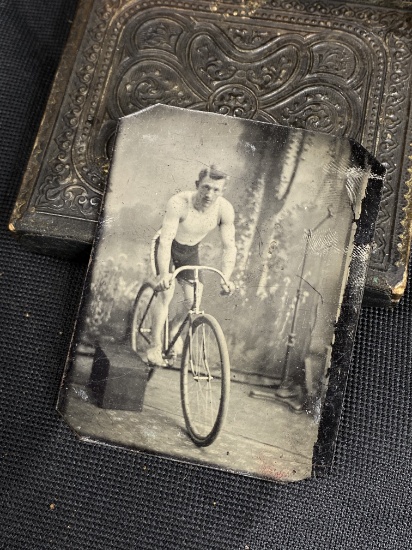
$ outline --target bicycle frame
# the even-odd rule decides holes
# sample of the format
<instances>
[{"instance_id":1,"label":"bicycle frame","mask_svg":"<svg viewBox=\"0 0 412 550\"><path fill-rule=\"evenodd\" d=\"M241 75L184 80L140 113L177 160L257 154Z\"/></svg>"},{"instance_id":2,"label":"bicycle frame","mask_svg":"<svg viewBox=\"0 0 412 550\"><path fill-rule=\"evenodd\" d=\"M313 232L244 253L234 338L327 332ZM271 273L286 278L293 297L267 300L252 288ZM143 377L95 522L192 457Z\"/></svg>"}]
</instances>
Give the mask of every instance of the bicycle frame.
<instances>
[{"instance_id":1,"label":"bicycle frame","mask_svg":"<svg viewBox=\"0 0 412 550\"><path fill-rule=\"evenodd\" d=\"M169 320L167 316L163 332L162 344L163 366L171 366L180 350L175 350L177 340L185 329L185 340L181 355L180 386L183 414L190 438L199 446L207 446L214 442L221 430L224 423L228 407L230 376L230 359L223 331L217 320L211 315L201 311L202 288L200 278L200 270L213 272L219 276L223 284L229 286L229 282L218 269L206 266L188 265L177 269L169 276L173 285L163 303L169 302L174 289L174 281L184 269L190 272L187 283L193 286L192 304L189 310L183 312L183 319L176 333L170 341ZM133 310L131 340L132 349L145 361L144 354L153 341L152 333L153 317L151 310L156 296L161 300L160 290L156 290L153 281L147 281L141 287L136 297ZM185 290L186 298L190 294Z\"/></svg>"},{"instance_id":2,"label":"bicycle frame","mask_svg":"<svg viewBox=\"0 0 412 550\"><path fill-rule=\"evenodd\" d=\"M194 300L191 308L188 312L176 333L171 341L169 341L169 319L167 316L164 335L164 345L163 347L166 358L170 353L186 325L192 323L193 316L203 313L200 309L200 305L201 299L199 291L199 286L201 283L199 277L199 271L208 271L213 272L220 276L224 284L228 285L228 282L223 273L216 268L205 266L198 266L200 265L193 266L190 265L177 268L173 273L171 281L172 283L179 274L184 271L189 270L194 272L193 287L194 285Z\"/></svg>"}]
</instances>

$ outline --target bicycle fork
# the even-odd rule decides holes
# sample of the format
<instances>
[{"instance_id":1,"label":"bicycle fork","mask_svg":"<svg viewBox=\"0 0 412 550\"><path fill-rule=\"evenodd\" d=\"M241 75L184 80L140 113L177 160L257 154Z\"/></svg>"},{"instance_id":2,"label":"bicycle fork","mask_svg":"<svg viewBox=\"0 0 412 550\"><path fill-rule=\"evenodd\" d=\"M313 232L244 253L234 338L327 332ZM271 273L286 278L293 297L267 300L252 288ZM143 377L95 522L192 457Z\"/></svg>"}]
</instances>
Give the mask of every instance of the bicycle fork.
<instances>
[{"instance_id":1,"label":"bicycle fork","mask_svg":"<svg viewBox=\"0 0 412 550\"><path fill-rule=\"evenodd\" d=\"M214 378L211 374L207 358L205 327L203 324L201 327L201 346L198 347L201 348L201 357L193 358L193 339L192 322L189 328L189 348L190 366L194 381L208 380L206 381L210 382ZM202 369L202 364L204 365L204 369Z\"/></svg>"}]
</instances>

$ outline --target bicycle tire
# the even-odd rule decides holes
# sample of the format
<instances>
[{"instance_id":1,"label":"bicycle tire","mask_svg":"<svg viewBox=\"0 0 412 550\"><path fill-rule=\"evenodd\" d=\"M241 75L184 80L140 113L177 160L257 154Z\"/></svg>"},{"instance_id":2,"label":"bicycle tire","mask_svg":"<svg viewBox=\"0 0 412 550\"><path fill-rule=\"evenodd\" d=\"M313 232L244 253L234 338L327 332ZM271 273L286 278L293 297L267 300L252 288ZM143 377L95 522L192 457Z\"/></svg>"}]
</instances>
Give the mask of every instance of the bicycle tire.
<instances>
[{"instance_id":1,"label":"bicycle tire","mask_svg":"<svg viewBox=\"0 0 412 550\"><path fill-rule=\"evenodd\" d=\"M186 337L182 355L181 372L181 397L183 413L187 430L190 437L197 446L202 447L212 444L216 439L224 424L228 409L230 388L230 366L229 355L225 338L222 330L219 324L213 316L206 314L200 314L193 322ZM216 392L219 398L214 398Z\"/></svg>"},{"instance_id":2,"label":"bicycle tire","mask_svg":"<svg viewBox=\"0 0 412 550\"><path fill-rule=\"evenodd\" d=\"M131 323L131 346L134 352L138 354L144 353L151 344L151 321L150 306L155 295L155 291L153 285L146 281L139 290L134 302Z\"/></svg>"}]
</instances>

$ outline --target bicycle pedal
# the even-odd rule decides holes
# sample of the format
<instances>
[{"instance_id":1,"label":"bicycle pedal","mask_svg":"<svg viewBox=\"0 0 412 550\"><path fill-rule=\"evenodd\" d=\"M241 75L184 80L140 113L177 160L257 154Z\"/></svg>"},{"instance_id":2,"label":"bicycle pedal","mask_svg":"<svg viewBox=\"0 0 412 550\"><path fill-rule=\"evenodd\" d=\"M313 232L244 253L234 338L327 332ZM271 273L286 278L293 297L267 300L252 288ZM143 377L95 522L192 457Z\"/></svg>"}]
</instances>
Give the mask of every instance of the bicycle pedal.
<instances>
[{"instance_id":1,"label":"bicycle pedal","mask_svg":"<svg viewBox=\"0 0 412 550\"><path fill-rule=\"evenodd\" d=\"M147 364L149 367L160 368L169 368L170 366L168 362L164 362L163 364L159 364L148 361L147 360Z\"/></svg>"},{"instance_id":2,"label":"bicycle pedal","mask_svg":"<svg viewBox=\"0 0 412 550\"><path fill-rule=\"evenodd\" d=\"M161 364L151 361L147 356L145 361L148 366L151 367L163 368L168 367L168 363L166 359L163 358L163 363Z\"/></svg>"}]
</instances>

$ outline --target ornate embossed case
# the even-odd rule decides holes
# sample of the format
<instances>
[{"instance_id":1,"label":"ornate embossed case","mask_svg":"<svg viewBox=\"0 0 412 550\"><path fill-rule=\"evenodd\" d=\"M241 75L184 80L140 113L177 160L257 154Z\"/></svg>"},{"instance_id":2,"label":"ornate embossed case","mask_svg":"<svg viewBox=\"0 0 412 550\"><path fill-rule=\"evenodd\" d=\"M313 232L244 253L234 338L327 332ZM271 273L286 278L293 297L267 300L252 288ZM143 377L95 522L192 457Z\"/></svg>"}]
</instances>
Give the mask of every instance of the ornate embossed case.
<instances>
[{"instance_id":1,"label":"ornate embossed case","mask_svg":"<svg viewBox=\"0 0 412 550\"><path fill-rule=\"evenodd\" d=\"M351 140L244 119L158 105L121 119L117 136L106 198L59 404L61 414L80 437L252 475L284 481L299 480L330 469L354 335L361 302L384 170L361 146ZM176 281L168 310L169 323L159 325L163 367L150 366L151 349L156 343L156 321L165 293L157 288L156 272L168 246ZM237 288L231 296L221 295L221 270L235 252L236 260L230 278Z\"/></svg>"},{"instance_id":2,"label":"ornate embossed case","mask_svg":"<svg viewBox=\"0 0 412 550\"><path fill-rule=\"evenodd\" d=\"M402 9L393 1L389 7L374 5L382 2L357 3L297 1L285 3L278 0L253 2L229 1L200 1L188 3L172 0L80 0L77 17L58 72L9 227L23 240L40 251L73 254L89 246L95 230L98 211L107 177L113 138L118 118L157 103L298 127L356 139L387 166L387 176L367 283L367 295L371 303L388 304L399 299L404 290L410 243L410 208L408 195L411 131L410 109L412 64L412 11Z\"/></svg>"}]
</instances>

